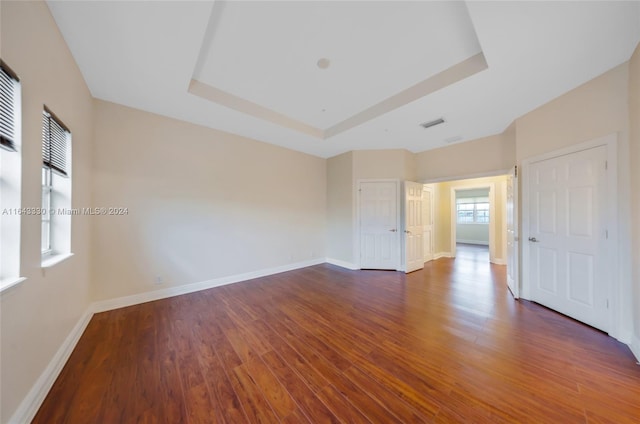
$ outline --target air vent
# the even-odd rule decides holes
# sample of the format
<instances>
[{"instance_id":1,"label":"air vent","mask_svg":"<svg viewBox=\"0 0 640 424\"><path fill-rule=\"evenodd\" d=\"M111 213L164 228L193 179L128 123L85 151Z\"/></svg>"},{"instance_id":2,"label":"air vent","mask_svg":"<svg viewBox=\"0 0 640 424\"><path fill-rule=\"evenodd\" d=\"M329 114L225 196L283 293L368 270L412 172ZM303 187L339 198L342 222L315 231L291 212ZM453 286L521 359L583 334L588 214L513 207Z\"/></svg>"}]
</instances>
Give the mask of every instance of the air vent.
<instances>
[{"instance_id":1,"label":"air vent","mask_svg":"<svg viewBox=\"0 0 640 424\"><path fill-rule=\"evenodd\" d=\"M445 122L443 118L438 118L438 119L420 124L424 129L428 128L441 124Z\"/></svg>"}]
</instances>

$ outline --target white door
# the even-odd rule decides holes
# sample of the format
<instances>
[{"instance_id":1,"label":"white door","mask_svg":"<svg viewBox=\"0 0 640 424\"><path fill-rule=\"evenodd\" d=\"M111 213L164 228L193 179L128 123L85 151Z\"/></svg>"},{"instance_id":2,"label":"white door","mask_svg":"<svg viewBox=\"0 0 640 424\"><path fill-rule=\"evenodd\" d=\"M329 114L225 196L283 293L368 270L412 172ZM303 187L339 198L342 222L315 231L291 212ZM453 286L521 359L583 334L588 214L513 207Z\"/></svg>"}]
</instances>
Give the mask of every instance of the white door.
<instances>
[{"instance_id":1,"label":"white door","mask_svg":"<svg viewBox=\"0 0 640 424\"><path fill-rule=\"evenodd\" d=\"M389 182L360 182L359 187L360 225L360 267L366 269L388 269L395 270L399 269L400 263L399 201L398 182L393 181Z\"/></svg>"},{"instance_id":2,"label":"white door","mask_svg":"<svg viewBox=\"0 0 640 424\"><path fill-rule=\"evenodd\" d=\"M606 230L605 226L606 188L606 147L601 146L566 155L532 163L529 181L529 241L523 241L529 245L531 297L535 301L604 331L608 331L607 295L610 282L606 268Z\"/></svg>"},{"instance_id":3,"label":"white door","mask_svg":"<svg viewBox=\"0 0 640 424\"><path fill-rule=\"evenodd\" d=\"M518 245L518 214L517 210L518 198L518 190L517 167L513 167L507 179L506 208L507 246L507 284L511 292L516 299L519 298L519 280L518 276L519 270L518 264L519 260Z\"/></svg>"},{"instance_id":4,"label":"white door","mask_svg":"<svg viewBox=\"0 0 640 424\"><path fill-rule=\"evenodd\" d=\"M415 271L424 267L424 256L423 252L424 248L423 227L422 223L423 217L423 213L422 209L423 203L423 184L406 181L404 183L404 207L405 211L404 222L404 254L405 261L404 268L406 273Z\"/></svg>"},{"instance_id":5,"label":"white door","mask_svg":"<svg viewBox=\"0 0 640 424\"><path fill-rule=\"evenodd\" d=\"M428 186L424 186L423 191L423 203L422 207L423 211L423 237L424 241L423 246L423 250L424 262L432 260L434 256L433 251L433 242L434 238L433 233L433 187Z\"/></svg>"}]
</instances>

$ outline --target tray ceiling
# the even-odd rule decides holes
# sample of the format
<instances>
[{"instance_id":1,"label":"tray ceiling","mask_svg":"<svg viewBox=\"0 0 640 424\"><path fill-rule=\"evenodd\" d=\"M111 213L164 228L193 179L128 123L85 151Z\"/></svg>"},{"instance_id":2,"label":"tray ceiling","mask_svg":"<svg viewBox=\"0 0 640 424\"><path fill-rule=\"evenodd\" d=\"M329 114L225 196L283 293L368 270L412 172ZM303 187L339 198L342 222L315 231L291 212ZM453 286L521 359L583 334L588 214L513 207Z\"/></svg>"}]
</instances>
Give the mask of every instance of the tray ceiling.
<instances>
[{"instance_id":1,"label":"tray ceiling","mask_svg":"<svg viewBox=\"0 0 640 424\"><path fill-rule=\"evenodd\" d=\"M355 149L404 148L416 152L499 133L516 118L628 60L640 38L640 2L432 2L370 1L339 2L287 1L146 1L47 1L51 11L94 97L324 157ZM424 130L419 124L443 117L445 123Z\"/></svg>"}]
</instances>

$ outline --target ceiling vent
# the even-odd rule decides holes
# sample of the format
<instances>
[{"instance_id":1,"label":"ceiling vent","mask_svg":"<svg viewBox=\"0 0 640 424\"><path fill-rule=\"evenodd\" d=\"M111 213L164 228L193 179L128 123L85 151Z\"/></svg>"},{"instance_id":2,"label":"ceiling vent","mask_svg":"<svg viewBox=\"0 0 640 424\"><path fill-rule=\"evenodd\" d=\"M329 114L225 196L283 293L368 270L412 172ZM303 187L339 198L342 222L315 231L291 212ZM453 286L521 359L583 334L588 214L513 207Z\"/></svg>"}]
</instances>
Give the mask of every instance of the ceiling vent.
<instances>
[{"instance_id":1,"label":"ceiling vent","mask_svg":"<svg viewBox=\"0 0 640 424\"><path fill-rule=\"evenodd\" d=\"M445 122L443 118L438 118L438 119L420 124L424 129L428 128L441 124Z\"/></svg>"}]
</instances>

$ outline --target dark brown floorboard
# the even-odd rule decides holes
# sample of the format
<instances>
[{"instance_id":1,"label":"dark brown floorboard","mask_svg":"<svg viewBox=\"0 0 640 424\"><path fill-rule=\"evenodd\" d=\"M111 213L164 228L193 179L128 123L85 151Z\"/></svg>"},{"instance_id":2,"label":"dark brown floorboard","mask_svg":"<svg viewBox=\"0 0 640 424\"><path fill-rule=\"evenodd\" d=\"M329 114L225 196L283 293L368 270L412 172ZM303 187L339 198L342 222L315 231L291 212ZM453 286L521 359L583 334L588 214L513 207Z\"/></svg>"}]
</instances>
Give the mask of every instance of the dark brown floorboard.
<instances>
[{"instance_id":1,"label":"dark brown floorboard","mask_svg":"<svg viewBox=\"0 0 640 424\"><path fill-rule=\"evenodd\" d=\"M589 422L640 423L640 370L627 347L600 332L533 303L513 300L505 286L505 268L487 263L481 255L460 245L457 260L442 259L428 263L425 269L408 275L384 271L349 271L330 265L321 265L95 315L36 416L34 423L377 423L584 423Z\"/></svg>"}]
</instances>

